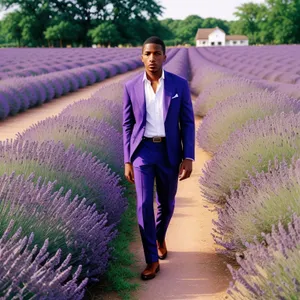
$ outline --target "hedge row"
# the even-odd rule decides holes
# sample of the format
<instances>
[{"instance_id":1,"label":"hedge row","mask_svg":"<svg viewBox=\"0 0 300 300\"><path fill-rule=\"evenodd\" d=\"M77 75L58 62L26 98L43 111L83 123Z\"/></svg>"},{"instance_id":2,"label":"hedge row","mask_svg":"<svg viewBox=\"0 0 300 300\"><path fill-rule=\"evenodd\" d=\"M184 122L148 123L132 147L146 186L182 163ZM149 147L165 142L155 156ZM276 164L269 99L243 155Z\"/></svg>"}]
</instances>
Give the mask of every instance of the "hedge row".
<instances>
[{"instance_id":1,"label":"hedge row","mask_svg":"<svg viewBox=\"0 0 300 300\"><path fill-rule=\"evenodd\" d=\"M195 104L197 114L205 116L197 134L198 144L214 156L206 163L200 181L201 192L206 200L215 204L219 219L214 220L213 238L218 245L217 251L236 259L240 267L229 266L234 280L228 290L229 295L234 299L298 299L300 295L299 289L300 275L299 271L300 263L299 255L300 239L299 221L300 211L300 184L299 180L300 152L300 101L285 93L279 92L281 84L269 84L264 81L257 81L245 73L243 78L239 78L229 70L212 65L212 57L206 54L199 58L204 69L208 66L213 71L207 73L208 78L204 79L203 71L195 72L195 80L200 80L201 92ZM201 50L200 53L214 51L217 58L218 50ZM230 52L227 48L226 59L231 60ZM207 86L203 85L202 79L211 84Z\"/></svg>"}]
</instances>

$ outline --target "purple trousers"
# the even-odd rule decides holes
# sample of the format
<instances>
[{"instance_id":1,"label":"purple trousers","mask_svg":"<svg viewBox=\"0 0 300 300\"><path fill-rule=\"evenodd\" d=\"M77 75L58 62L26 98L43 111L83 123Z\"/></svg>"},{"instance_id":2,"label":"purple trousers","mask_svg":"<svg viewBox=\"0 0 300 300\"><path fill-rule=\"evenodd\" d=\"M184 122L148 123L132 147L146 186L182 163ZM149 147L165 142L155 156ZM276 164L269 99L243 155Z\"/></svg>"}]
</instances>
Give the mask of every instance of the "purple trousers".
<instances>
[{"instance_id":1,"label":"purple trousers","mask_svg":"<svg viewBox=\"0 0 300 300\"><path fill-rule=\"evenodd\" d=\"M169 163L167 155L167 150L165 142L155 143L150 140L143 140L140 144L133 155L132 160L133 165L137 200L137 217L142 241L144 250L146 264L158 261L158 255L156 241L162 242L165 238L168 226L174 211L175 199L178 183L179 165L174 167ZM157 213L156 218L154 215L153 198L154 200L154 183L156 183L156 191Z\"/></svg>"}]
</instances>

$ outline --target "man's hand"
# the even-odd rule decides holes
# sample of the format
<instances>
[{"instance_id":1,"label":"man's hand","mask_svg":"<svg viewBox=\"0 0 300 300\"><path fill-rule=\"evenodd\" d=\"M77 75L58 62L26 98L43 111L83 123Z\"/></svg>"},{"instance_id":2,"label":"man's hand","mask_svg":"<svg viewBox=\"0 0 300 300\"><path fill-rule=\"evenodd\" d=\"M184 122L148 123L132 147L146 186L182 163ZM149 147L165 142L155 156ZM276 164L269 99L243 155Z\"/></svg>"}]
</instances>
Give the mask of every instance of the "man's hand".
<instances>
[{"instance_id":1,"label":"man's hand","mask_svg":"<svg viewBox=\"0 0 300 300\"><path fill-rule=\"evenodd\" d=\"M184 159L181 164L180 166L179 177L179 181L181 181L187 178L189 178L192 172L192 165L193 161L189 159Z\"/></svg>"},{"instance_id":2,"label":"man's hand","mask_svg":"<svg viewBox=\"0 0 300 300\"><path fill-rule=\"evenodd\" d=\"M125 166L125 176L127 180L131 183L134 183L134 176L133 167L131 163L126 163Z\"/></svg>"}]
</instances>

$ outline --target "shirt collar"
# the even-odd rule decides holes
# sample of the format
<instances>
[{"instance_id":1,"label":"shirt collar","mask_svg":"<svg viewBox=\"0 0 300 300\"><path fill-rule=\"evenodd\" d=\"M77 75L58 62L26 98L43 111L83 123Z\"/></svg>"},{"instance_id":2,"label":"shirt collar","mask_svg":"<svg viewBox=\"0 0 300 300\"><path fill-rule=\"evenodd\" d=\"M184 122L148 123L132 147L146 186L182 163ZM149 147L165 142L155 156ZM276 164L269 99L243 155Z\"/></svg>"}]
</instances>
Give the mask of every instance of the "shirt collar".
<instances>
[{"instance_id":1,"label":"shirt collar","mask_svg":"<svg viewBox=\"0 0 300 300\"><path fill-rule=\"evenodd\" d=\"M160 81L165 79L165 73L163 68L162 70L162 74L159 80L159 83ZM148 81L149 81L146 74L146 71L144 71L143 80L142 79L143 82Z\"/></svg>"}]
</instances>

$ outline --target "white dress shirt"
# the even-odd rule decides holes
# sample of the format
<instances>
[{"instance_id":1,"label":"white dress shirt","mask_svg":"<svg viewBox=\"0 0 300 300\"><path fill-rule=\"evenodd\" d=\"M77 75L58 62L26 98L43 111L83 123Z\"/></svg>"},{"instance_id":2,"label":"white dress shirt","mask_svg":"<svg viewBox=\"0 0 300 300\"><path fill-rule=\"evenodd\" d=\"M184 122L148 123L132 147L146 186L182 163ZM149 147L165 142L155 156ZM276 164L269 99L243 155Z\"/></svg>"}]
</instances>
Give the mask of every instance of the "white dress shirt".
<instances>
[{"instance_id":1,"label":"white dress shirt","mask_svg":"<svg viewBox=\"0 0 300 300\"><path fill-rule=\"evenodd\" d=\"M165 74L163 69L162 71L162 75L160 79L159 78L159 83L157 87L156 94L151 85L151 81L147 79L146 72L144 72L143 80L145 90L146 110L146 124L144 136L147 137L166 137L165 131L163 113L164 89L164 84ZM194 159L186 157L185 159L193 160Z\"/></svg>"},{"instance_id":2,"label":"white dress shirt","mask_svg":"<svg viewBox=\"0 0 300 300\"><path fill-rule=\"evenodd\" d=\"M164 88L164 79L165 77L164 70L162 70L162 75L159 81L157 88L156 93L154 91L151 85L151 83L148 79L145 71L143 79L145 91L146 109L146 124L144 136L149 137L165 137L165 131L163 115Z\"/></svg>"}]
</instances>

